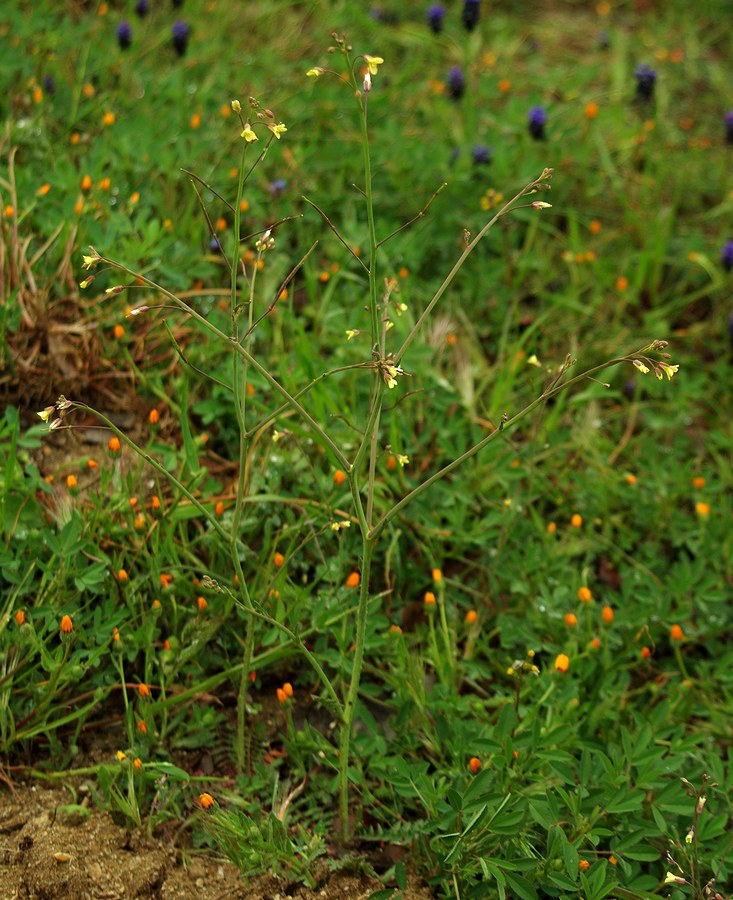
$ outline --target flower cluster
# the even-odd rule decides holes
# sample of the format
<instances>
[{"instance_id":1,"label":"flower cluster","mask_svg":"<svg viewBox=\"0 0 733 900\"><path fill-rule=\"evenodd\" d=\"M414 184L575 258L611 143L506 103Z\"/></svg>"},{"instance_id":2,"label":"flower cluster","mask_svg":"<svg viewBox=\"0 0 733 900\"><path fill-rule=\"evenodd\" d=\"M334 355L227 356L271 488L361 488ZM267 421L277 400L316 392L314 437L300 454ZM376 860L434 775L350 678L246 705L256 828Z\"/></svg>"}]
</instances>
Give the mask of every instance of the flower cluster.
<instances>
[{"instance_id":1,"label":"flower cluster","mask_svg":"<svg viewBox=\"0 0 733 900\"><path fill-rule=\"evenodd\" d=\"M658 379L662 380L665 375L669 381L676 374L679 369L679 365L672 365L664 361L651 359L645 354L651 351L663 351L668 345L668 341L656 340L649 345L641 350L631 360L634 367L642 374L647 374L652 370ZM670 358L669 354L663 352L661 355L665 360Z\"/></svg>"}]
</instances>

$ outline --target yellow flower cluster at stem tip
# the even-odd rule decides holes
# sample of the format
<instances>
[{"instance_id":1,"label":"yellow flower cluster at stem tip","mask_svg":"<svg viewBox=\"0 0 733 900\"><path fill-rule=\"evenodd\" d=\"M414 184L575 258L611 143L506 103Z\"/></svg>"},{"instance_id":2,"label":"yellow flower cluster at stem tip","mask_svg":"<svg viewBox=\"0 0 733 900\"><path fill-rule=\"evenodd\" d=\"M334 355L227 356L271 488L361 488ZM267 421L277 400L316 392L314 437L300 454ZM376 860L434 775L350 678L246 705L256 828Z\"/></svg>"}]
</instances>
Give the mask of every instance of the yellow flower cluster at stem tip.
<instances>
[{"instance_id":1,"label":"yellow flower cluster at stem tip","mask_svg":"<svg viewBox=\"0 0 733 900\"><path fill-rule=\"evenodd\" d=\"M424 595L424 604L427 606L435 606L437 601L434 593L428 590Z\"/></svg>"},{"instance_id":2,"label":"yellow flower cluster at stem tip","mask_svg":"<svg viewBox=\"0 0 733 900\"><path fill-rule=\"evenodd\" d=\"M267 127L276 139L280 141L281 134L285 133L288 130L284 123L279 123L277 124L268 124Z\"/></svg>"},{"instance_id":3,"label":"yellow flower cluster at stem tip","mask_svg":"<svg viewBox=\"0 0 733 900\"><path fill-rule=\"evenodd\" d=\"M378 70L378 66L384 63L384 59L377 56L373 56L365 54L364 59L367 65L369 75L374 76L376 75Z\"/></svg>"}]
</instances>

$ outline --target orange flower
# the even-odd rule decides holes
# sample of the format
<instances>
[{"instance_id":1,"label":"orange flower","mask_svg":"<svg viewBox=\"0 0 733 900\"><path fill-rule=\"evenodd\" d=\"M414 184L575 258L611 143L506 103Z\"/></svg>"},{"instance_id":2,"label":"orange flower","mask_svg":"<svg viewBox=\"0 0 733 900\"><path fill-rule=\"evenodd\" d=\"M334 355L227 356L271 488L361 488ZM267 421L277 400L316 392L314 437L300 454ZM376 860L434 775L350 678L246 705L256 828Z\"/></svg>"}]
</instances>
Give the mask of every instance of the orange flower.
<instances>
[{"instance_id":1,"label":"orange flower","mask_svg":"<svg viewBox=\"0 0 733 900\"><path fill-rule=\"evenodd\" d=\"M564 615L564 619L565 623L568 627L575 627L577 624L577 618L575 614L571 612L569 612Z\"/></svg>"},{"instance_id":2,"label":"orange flower","mask_svg":"<svg viewBox=\"0 0 733 900\"><path fill-rule=\"evenodd\" d=\"M427 591L424 596L424 603L426 606L435 605L436 603L436 597L433 592Z\"/></svg>"},{"instance_id":3,"label":"orange flower","mask_svg":"<svg viewBox=\"0 0 733 900\"><path fill-rule=\"evenodd\" d=\"M339 469L334 472L333 479L335 485L340 486L344 484L347 479L347 476L345 472Z\"/></svg>"},{"instance_id":4,"label":"orange flower","mask_svg":"<svg viewBox=\"0 0 733 900\"><path fill-rule=\"evenodd\" d=\"M247 200L243 198L241 201L240 206L240 211L246 213L249 209L249 204Z\"/></svg>"},{"instance_id":5,"label":"orange flower","mask_svg":"<svg viewBox=\"0 0 733 900\"><path fill-rule=\"evenodd\" d=\"M579 869L584 872L588 870L590 867L590 862L587 860L583 859L579 861Z\"/></svg>"},{"instance_id":6,"label":"orange flower","mask_svg":"<svg viewBox=\"0 0 733 900\"><path fill-rule=\"evenodd\" d=\"M60 629L63 634L70 634L73 630L73 623L71 617L68 615L64 615L61 620Z\"/></svg>"},{"instance_id":7,"label":"orange flower","mask_svg":"<svg viewBox=\"0 0 733 900\"><path fill-rule=\"evenodd\" d=\"M171 644L169 639L165 639L163 643L163 648L166 652L171 650Z\"/></svg>"},{"instance_id":8,"label":"orange flower","mask_svg":"<svg viewBox=\"0 0 733 900\"><path fill-rule=\"evenodd\" d=\"M78 145L80 141L80 134L77 132L73 132L70 136L70 143L73 145Z\"/></svg>"},{"instance_id":9,"label":"orange flower","mask_svg":"<svg viewBox=\"0 0 733 900\"><path fill-rule=\"evenodd\" d=\"M122 568L120 568L117 573L117 578L120 583L128 582L129 576L127 572Z\"/></svg>"},{"instance_id":10,"label":"orange flower","mask_svg":"<svg viewBox=\"0 0 733 900\"><path fill-rule=\"evenodd\" d=\"M138 757L133 760L133 767L137 770L139 771L143 768L143 764L142 760Z\"/></svg>"},{"instance_id":11,"label":"orange flower","mask_svg":"<svg viewBox=\"0 0 733 900\"><path fill-rule=\"evenodd\" d=\"M82 92L83 96L88 99L94 96L95 92L94 86L90 83L86 83L83 85Z\"/></svg>"},{"instance_id":12,"label":"orange flower","mask_svg":"<svg viewBox=\"0 0 733 900\"><path fill-rule=\"evenodd\" d=\"M282 704L286 703L288 698L285 692L282 688L276 688L276 694L278 701Z\"/></svg>"},{"instance_id":13,"label":"orange flower","mask_svg":"<svg viewBox=\"0 0 733 900\"><path fill-rule=\"evenodd\" d=\"M402 633L402 629L399 625L395 624L391 624L389 629L390 633L391 633L395 635L401 635Z\"/></svg>"},{"instance_id":14,"label":"orange flower","mask_svg":"<svg viewBox=\"0 0 733 900\"><path fill-rule=\"evenodd\" d=\"M110 453L115 455L119 453L121 449L121 442L117 436L114 436L109 439L107 446Z\"/></svg>"},{"instance_id":15,"label":"orange flower","mask_svg":"<svg viewBox=\"0 0 733 900\"><path fill-rule=\"evenodd\" d=\"M283 691L288 698L293 697L293 688L291 683L287 682L282 685Z\"/></svg>"},{"instance_id":16,"label":"orange flower","mask_svg":"<svg viewBox=\"0 0 733 900\"><path fill-rule=\"evenodd\" d=\"M221 216L216 222L215 229L218 233L219 232L226 230L227 226L227 220Z\"/></svg>"},{"instance_id":17,"label":"orange flower","mask_svg":"<svg viewBox=\"0 0 733 900\"><path fill-rule=\"evenodd\" d=\"M478 615L477 611L472 609L468 611L465 617L466 623L470 625L474 624L478 620Z\"/></svg>"},{"instance_id":18,"label":"orange flower","mask_svg":"<svg viewBox=\"0 0 733 900\"><path fill-rule=\"evenodd\" d=\"M51 189L50 183L44 183L38 190L38 196L45 196Z\"/></svg>"},{"instance_id":19,"label":"orange flower","mask_svg":"<svg viewBox=\"0 0 733 900\"><path fill-rule=\"evenodd\" d=\"M443 578L442 571L438 568L432 568L432 578L434 582L438 583L442 582Z\"/></svg>"},{"instance_id":20,"label":"orange flower","mask_svg":"<svg viewBox=\"0 0 733 900\"><path fill-rule=\"evenodd\" d=\"M586 104L584 110L586 118L591 119L591 120L596 118L598 114L599 110L598 104L592 101Z\"/></svg>"},{"instance_id":21,"label":"orange flower","mask_svg":"<svg viewBox=\"0 0 733 900\"><path fill-rule=\"evenodd\" d=\"M695 510L698 516L704 518L709 516L711 509L710 504L700 501L695 504Z\"/></svg>"},{"instance_id":22,"label":"orange flower","mask_svg":"<svg viewBox=\"0 0 733 900\"><path fill-rule=\"evenodd\" d=\"M204 792L199 795L199 803L202 809L207 810L213 807L216 802L212 795L206 792Z\"/></svg>"},{"instance_id":23,"label":"orange flower","mask_svg":"<svg viewBox=\"0 0 733 900\"><path fill-rule=\"evenodd\" d=\"M15 613L15 619L16 623L20 626L24 624L26 620L25 612L21 609Z\"/></svg>"},{"instance_id":24,"label":"orange flower","mask_svg":"<svg viewBox=\"0 0 733 900\"><path fill-rule=\"evenodd\" d=\"M599 650L601 646L601 642L599 638L596 637L591 640L591 648L595 650Z\"/></svg>"},{"instance_id":25,"label":"orange flower","mask_svg":"<svg viewBox=\"0 0 733 900\"><path fill-rule=\"evenodd\" d=\"M583 586L579 588L577 595L580 602L589 603L592 599L592 593L587 586Z\"/></svg>"},{"instance_id":26,"label":"orange flower","mask_svg":"<svg viewBox=\"0 0 733 900\"><path fill-rule=\"evenodd\" d=\"M319 281L322 283L326 283L330 280L331 276L329 272L325 271L322 271L319 275Z\"/></svg>"},{"instance_id":27,"label":"orange flower","mask_svg":"<svg viewBox=\"0 0 733 900\"><path fill-rule=\"evenodd\" d=\"M282 567L284 563L285 559L284 555L279 552L275 552L273 559L274 565L278 568Z\"/></svg>"},{"instance_id":28,"label":"orange flower","mask_svg":"<svg viewBox=\"0 0 733 900\"><path fill-rule=\"evenodd\" d=\"M471 757L469 761L469 768L472 773L476 774L480 770L481 766L481 760L477 757Z\"/></svg>"},{"instance_id":29,"label":"orange flower","mask_svg":"<svg viewBox=\"0 0 733 900\"><path fill-rule=\"evenodd\" d=\"M85 192L90 190L92 186L92 181L91 177L87 174L85 174L82 179L80 184L81 190Z\"/></svg>"},{"instance_id":30,"label":"orange flower","mask_svg":"<svg viewBox=\"0 0 733 900\"><path fill-rule=\"evenodd\" d=\"M145 528L145 517L142 513L134 518L133 525L136 530L141 530Z\"/></svg>"},{"instance_id":31,"label":"orange flower","mask_svg":"<svg viewBox=\"0 0 733 900\"><path fill-rule=\"evenodd\" d=\"M398 277L402 279L408 278L409 274L409 270L408 268L403 266L399 269L398 273Z\"/></svg>"},{"instance_id":32,"label":"orange flower","mask_svg":"<svg viewBox=\"0 0 733 900\"><path fill-rule=\"evenodd\" d=\"M675 624L670 627L670 638L674 641L679 641L683 640L685 636L683 631L680 625Z\"/></svg>"},{"instance_id":33,"label":"orange flower","mask_svg":"<svg viewBox=\"0 0 733 900\"><path fill-rule=\"evenodd\" d=\"M125 332L123 326L120 324L115 324L113 331L113 337L117 340L121 340L124 336Z\"/></svg>"},{"instance_id":34,"label":"orange flower","mask_svg":"<svg viewBox=\"0 0 733 900\"><path fill-rule=\"evenodd\" d=\"M114 627L113 630L113 641L118 642L122 639L120 635L118 627Z\"/></svg>"},{"instance_id":35,"label":"orange flower","mask_svg":"<svg viewBox=\"0 0 733 900\"><path fill-rule=\"evenodd\" d=\"M607 605L603 607L601 615L603 622L607 624L611 624L614 620L614 613L613 608Z\"/></svg>"},{"instance_id":36,"label":"orange flower","mask_svg":"<svg viewBox=\"0 0 733 900\"><path fill-rule=\"evenodd\" d=\"M144 683L140 683L137 687L138 693L141 698L146 699L150 697L150 688Z\"/></svg>"},{"instance_id":37,"label":"orange flower","mask_svg":"<svg viewBox=\"0 0 733 900\"><path fill-rule=\"evenodd\" d=\"M141 720L138 721L136 726L138 731L143 735L147 734L147 725L145 721Z\"/></svg>"},{"instance_id":38,"label":"orange flower","mask_svg":"<svg viewBox=\"0 0 733 900\"><path fill-rule=\"evenodd\" d=\"M360 573L357 571L352 571L347 577L345 582L345 586L349 588L357 588L360 583Z\"/></svg>"},{"instance_id":39,"label":"orange flower","mask_svg":"<svg viewBox=\"0 0 733 900\"><path fill-rule=\"evenodd\" d=\"M551 535L555 533L557 528L556 522L552 521L547 524L546 528L546 532Z\"/></svg>"},{"instance_id":40,"label":"orange flower","mask_svg":"<svg viewBox=\"0 0 733 900\"><path fill-rule=\"evenodd\" d=\"M208 604L206 600L203 596L199 596L196 601L197 607L199 611L203 611L207 609Z\"/></svg>"},{"instance_id":41,"label":"orange flower","mask_svg":"<svg viewBox=\"0 0 733 900\"><path fill-rule=\"evenodd\" d=\"M86 467L91 470L91 469L95 469L98 467L98 463L93 458L89 458L86 463Z\"/></svg>"},{"instance_id":42,"label":"orange flower","mask_svg":"<svg viewBox=\"0 0 733 900\"><path fill-rule=\"evenodd\" d=\"M611 854L608 859L609 864L613 865L617 865L617 860L614 855Z\"/></svg>"},{"instance_id":43,"label":"orange flower","mask_svg":"<svg viewBox=\"0 0 733 900\"><path fill-rule=\"evenodd\" d=\"M159 511L161 508L161 499L156 495L151 496L151 509L154 511Z\"/></svg>"},{"instance_id":44,"label":"orange flower","mask_svg":"<svg viewBox=\"0 0 733 900\"><path fill-rule=\"evenodd\" d=\"M575 528L580 528L583 523L583 519L581 515L576 513L572 516L570 521L570 525Z\"/></svg>"},{"instance_id":45,"label":"orange flower","mask_svg":"<svg viewBox=\"0 0 733 900\"><path fill-rule=\"evenodd\" d=\"M215 505L214 511L216 516L218 517L222 516L225 510L224 502L218 501Z\"/></svg>"},{"instance_id":46,"label":"orange flower","mask_svg":"<svg viewBox=\"0 0 733 900\"><path fill-rule=\"evenodd\" d=\"M69 474L66 478L66 483L68 490L72 490L77 488L78 484L77 478L73 474Z\"/></svg>"},{"instance_id":47,"label":"orange flower","mask_svg":"<svg viewBox=\"0 0 733 900\"><path fill-rule=\"evenodd\" d=\"M38 105L42 102L43 98L43 93L42 89L38 86L36 86L33 91L32 95L34 103Z\"/></svg>"},{"instance_id":48,"label":"orange flower","mask_svg":"<svg viewBox=\"0 0 733 900\"><path fill-rule=\"evenodd\" d=\"M11 205L6 205L4 209L4 214L6 218L12 218L14 215L15 211L13 206Z\"/></svg>"},{"instance_id":49,"label":"orange flower","mask_svg":"<svg viewBox=\"0 0 733 900\"><path fill-rule=\"evenodd\" d=\"M638 479L635 475L631 473L627 473L625 476L625 480L627 484L632 485L636 484Z\"/></svg>"},{"instance_id":50,"label":"orange flower","mask_svg":"<svg viewBox=\"0 0 733 900\"><path fill-rule=\"evenodd\" d=\"M390 455L387 459L387 463L386 464L389 471L394 471L397 465L396 459L394 455Z\"/></svg>"},{"instance_id":51,"label":"orange flower","mask_svg":"<svg viewBox=\"0 0 733 900\"><path fill-rule=\"evenodd\" d=\"M642 659L648 659L651 657L652 653L651 649L647 646L643 646L640 652Z\"/></svg>"},{"instance_id":52,"label":"orange flower","mask_svg":"<svg viewBox=\"0 0 733 900\"><path fill-rule=\"evenodd\" d=\"M570 662L569 657L565 654L560 653L556 658L554 666L555 670L565 674L568 671Z\"/></svg>"},{"instance_id":53,"label":"orange flower","mask_svg":"<svg viewBox=\"0 0 733 900\"><path fill-rule=\"evenodd\" d=\"M701 476L697 476L692 479L692 483L693 487L697 490L701 490L705 486L706 482L705 478Z\"/></svg>"},{"instance_id":54,"label":"orange flower","mask_svg":"<svg viewBox=\"0 0 733 900\"><path fill-rule=\"evenodd\" d=\"M509 91L511 87L511 81L506 78L502 78L498 83L498 88L500 92L505 93Z\"/></svg>"},{"instance_id":55,"label":"orange flower","mask_svg":"<svg viewBox=\"0 0 733 900\"><path fill-rule=\"evenodd\" d=\"M159 422L160 418L160 413L156 408L152 408L148 415L148 421L150 425L155 425Z\"/></svg>"},{"instance_id":56,"label":"orange flower","mask_svg":"<svg viewBox=\"0 0 733 900\"><path fill-rule=\"evenodd\" d=\"M201 117L199 113L194 113L190 119L190 127L193 129L199 129L201 122Z\"/></svg>"},{"instance_id":57,"label":"orange flower","mask_svg":"<svg viewBox=\"0 0 733 900\"><path fill-rule=\"evenodd\" d=\"M103 114L102 120L102 124L106 127L112 126L115 122L116 118L114 112L108 111Z\"/></svg>"},{"instance_id":58,"label":"orange flower","mask_svg":"<svg viewBox=\"0 0 733 900\"><path fill-rule=\"evenodd\" d=\"M621 293L625 292L628 288L629 284L628 278L624 276L619 276L616 280L615 286L617 291Z\"/></svg>"}]
</instances>

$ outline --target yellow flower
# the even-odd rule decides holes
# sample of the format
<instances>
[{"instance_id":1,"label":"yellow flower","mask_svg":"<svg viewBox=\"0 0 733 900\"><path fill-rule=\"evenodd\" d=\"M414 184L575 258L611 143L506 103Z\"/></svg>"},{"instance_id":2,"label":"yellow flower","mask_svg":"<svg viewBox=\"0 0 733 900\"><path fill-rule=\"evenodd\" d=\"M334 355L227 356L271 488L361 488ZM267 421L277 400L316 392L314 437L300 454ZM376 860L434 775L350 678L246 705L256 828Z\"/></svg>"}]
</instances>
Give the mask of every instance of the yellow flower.
<instances>
[{"instance_id":1,"label":"yellow flower","mask_svg":"<svg viewBox=\"0 0 733 900\"><path fill-rule=\"evenodd\" d=\"M379 65L384 63L384 59L380 57L372 56L364 54L364 59L367 64L369 74L373 76L377 74L378 68Z\"/></svg>"},{"instance_id":2,"label":"yellow flower","mask_svg":"<svg viewBox=\"0 0 733 900\"><path fill-rule=\"evenodd\" d=\"M351 341L351 340L356 337L360 334L360 330L350 329L345 332L347 337L347 341Z\"/></svg>"},{"instance_id":3,"label":"yellow flower","mask_svg":"<svg viewBox=\"0 0 733 900\"><path fill-rule=\"evenodd\" d=\"M317 79L323 74L324 70L320 67L312 67L306 72L306 76L312 78Z\"/></svg>"},{"instance_id":4,"label":"yellow flower","mask_svg":"<svg viewBox=\"0 0 733 900\"><path fill-rule=\"evenodd\" d=\"M284 123L277 124L268 124L267 126L270 131L274 136L275 138L279 140L281 135L288 130Z\"/></svg>"},{"instance_id":5,"label":"yellow flower","mask_svg":"<svg viewBox=\"0 0 733 900\"><path fill-rule=\"evenodd\" d=\"M90 269L97 265L100 260L98 256L88 256L84 255L83 258L83 262L82 269Z\"/></svg>"},{"instance_id":6,"label":"yellow flower","mask_svg":"<svg viewBox=\"0 0 733 900\"><path fill-rule=\"evenodd\" d=\"M679 369L679 365L671 365L659 362L658 367L662 370L669 380L671 380L673 376ZM658 377L661 381L662 375L658 374Z\"/></svg>"},{"instance_id":7,"label":"yellow flower","mask_svg":"<svg viewBox=\"0 0 733 900\"><path fill-rule=\"evenodd\" d=\"M258 140L257 136L251 127L249 123L246 123L242 132L241 133L241 137L245 139L249 143Z\"/></svg>"},{"instance_id":8,"label":"yellow flower","mask_svg":"<svg viewBox=\"0 0 733 900\"><path fill-rule=\"evenodd\" d=\"M116 754L117 759L121 762L125 760L126 759L126 755L123 751L119 750L118 750Z\"/></svg>"},{"instance_id":9,"label":"yellow flower","mask_svg":"<svg viewBox=\"0 0 733 900\"><path fill-rule=\"evenodd\" d=\"M50 406L37 413L37 414L45 424L49 422L51 415L53 415L55 411L55 406Z\"/></svg>"},{"instance_id":10,"label":"yellow flower","mask_svg":"<svg viewBox=\"0 0 733 900\"><path fill-rule=\"evenodd\" d=\"M397 461L402 468L410 462L409 456L401 454L397 455Z\"/></svg>"},{"instance_id":11,"label":"yellow flower","mask_svg":"<svg viewBox=\"0 0 733 900\"><path fill-rule=\"evenodd\" d=\"M650 370L644 363L636 359L632 361L634 366L643 374L647 374Z\"/></svg>"}]
</instances>

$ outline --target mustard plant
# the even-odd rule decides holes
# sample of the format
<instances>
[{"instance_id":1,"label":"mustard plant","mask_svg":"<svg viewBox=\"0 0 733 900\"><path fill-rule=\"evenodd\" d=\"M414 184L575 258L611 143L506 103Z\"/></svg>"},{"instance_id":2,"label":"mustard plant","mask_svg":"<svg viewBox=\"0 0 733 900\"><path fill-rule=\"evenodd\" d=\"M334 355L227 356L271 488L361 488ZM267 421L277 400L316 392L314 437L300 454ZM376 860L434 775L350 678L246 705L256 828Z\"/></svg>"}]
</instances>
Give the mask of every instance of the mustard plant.
<instances>
[{"instance_id":1,"label":"mustard plant","mask_svg":"<svg viewBox=\"0 0 733 900\"><path fill-rule=\"evenodd\" d=\"M337 721L337 745L331 753L338 779L341 836L345 842L350 835L350 768L351 742L365 660L368 617L378 604L371 573L376 551L397 518L404 516L412 502L557 396L597 377L604 369L625 363L641 373L671 378L679 368L669 362L665 340L652 340L634 352L616 355L573 375L576 360L569 354L559 365L546 368L544 387L534 399L518 411L501 414L499 425L392 503L377 490L377 464L384 443L384 415L396 396L409 403L409 380L420 375L411 367L411 352L442 298L490 230L503 218L519 209L546 216L553 169L547 166L490 215L474 236L465 231L458 257L431 298L422 305L401 341L393 319L399 313L389 280L385 280L385 246L397 234L425 215L444 186L440 184L425 205L397 231L381 235L373 187L372 138L369 118L370 98L381 89L381 67L389 64L376 54L356 54L344 36L335 34L329 51L335 67L312 67L306 74L313 79L336 78L353 101L364 168L360 192L369 244L364 259L352 251L350 240L314 200L306 200L345 248L350 249L365 281L366 326L363 330L370 350L366 356L355 350L352 364L325 371L294 390L276 375L275 361L254 344L254 335L314 250L312 246L285 274L273 295L263 296L258 279L258 265L276 248L287 219L265 224L254 233L244 233L241 211L245 186L263 160L287 138L288 126L256 98L232 101L241 143L236 193L231 202L195 173L189 173L212 236L214 232L204 196L211 191L233 217L233 241L225 262L229 275L228 330L221 329L189 302L145 274L92 247L84 256L85 288L105 269L120 273L122 281L105 292L113 300L138 285L156 293L162 302L132 307L128 316L152 316L157 309L187 316L209 340L215 340L230 356L230 380L227 386L239 435L238 473L233 508L225 524L201 498L196 488L200 468L187 424L186 398L181 398L181 425L188 470L185 478L169 469L149 450L133 441L113 420L79 400L62 397L39 414L52 430L68 427L73 410L90 413L172 485L177 495L187 500L227 548L236 586L228 587L218 573L209 573L203 585L225 599L224 616L238 608L245 614L237 709L237 759L240 772L245 768L247 708L258 630L263 625L278 629L314 670L322 691L321 701ZM305 636L275 617L250 590L249 572L265 562L240 537L248 490L246 475L252 444L285 413L298 415L349 488L351 504L347 521L358 530L360 549L358 571L350 581L358 593L353 615L353 642L343 688L306 644ZM367 400L359 413L358 440L354 451L347 453L331 434L327 419L318 419L308 408L308 395L319 382L345 371L365 381ZM446 590L437 580L437 611L430 616L430 637L435 658L442 660L441 678L454 683L459 662L456 639L446 615ZM263 415L252 411L248 389L253 376L265 383L280 403ZM253 264L245 264L243 246L251 247ZM359 337L362 329L350 328L348 338Z\"/></svg>"}]
</instances>

